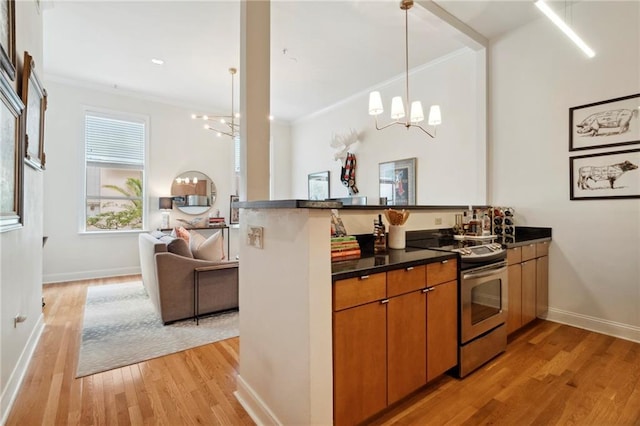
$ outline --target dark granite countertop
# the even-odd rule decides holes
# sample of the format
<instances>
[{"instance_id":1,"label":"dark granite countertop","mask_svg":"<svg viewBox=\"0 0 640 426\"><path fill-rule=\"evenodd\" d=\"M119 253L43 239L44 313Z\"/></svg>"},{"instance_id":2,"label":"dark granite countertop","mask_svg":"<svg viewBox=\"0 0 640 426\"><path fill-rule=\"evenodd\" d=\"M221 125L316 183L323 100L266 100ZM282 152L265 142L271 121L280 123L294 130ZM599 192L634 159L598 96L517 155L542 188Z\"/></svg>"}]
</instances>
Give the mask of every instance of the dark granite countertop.
<instances>
[{"instance_id":1,"label":"dark granite countertop","mask_svg":"<svg viewBox=\"0 0 640 426\"><path fill-rule=\"evenodd\" d=\"M498 238L495 240L508 248L512 248L545 241L551 241L552 237L552 228L540 227L533 227L515 226L515 237L507 236Z\"/></svg>"},{"instance_id":2,"label":"dark granite countertop","mask_svg":"<svg viewBox=\"0 0 640 426\"><path fill-rule=\"evenodd\" d=\"M388 249L386 254L373 256L364 256L358 259L342 261L332 262L332 281L345 279L397 269L404 268L437 262L448 259L456 259L458 255L456 253L431 250L427 249L408 249L404 250L396 249Z\"/></svg>"}]
</instances>

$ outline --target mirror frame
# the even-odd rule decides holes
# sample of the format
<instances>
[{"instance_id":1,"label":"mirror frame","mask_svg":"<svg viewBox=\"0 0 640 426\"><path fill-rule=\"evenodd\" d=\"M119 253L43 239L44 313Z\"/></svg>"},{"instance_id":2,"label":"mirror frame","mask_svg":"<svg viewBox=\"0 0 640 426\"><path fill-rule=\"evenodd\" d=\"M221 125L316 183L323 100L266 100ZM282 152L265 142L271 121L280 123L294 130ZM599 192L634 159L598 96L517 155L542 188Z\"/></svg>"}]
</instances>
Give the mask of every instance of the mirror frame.
<instances>
[{"instance_id":1,"label":"mirror frame","mask_svg":"<svg viewBox=\"0 0 640 426\"><path fill-rule=\"evenodd\" d=\"M173 201L173 206L177 208L180 212L190 215L196 215L203 214L209 211L215 203L217 196L217 189L215 184L209 176L201 172L192 170L181 173L172 180L171 191L171 197ZM197 182L191 182L192 178L197 178ZM202 183L204 183L204 192L202 189ZM190 185L185 189L183 185ZM179 182L186 179L186 182ZM182 187L179 191L178 186Z\"/></svg>"}]
</instances>

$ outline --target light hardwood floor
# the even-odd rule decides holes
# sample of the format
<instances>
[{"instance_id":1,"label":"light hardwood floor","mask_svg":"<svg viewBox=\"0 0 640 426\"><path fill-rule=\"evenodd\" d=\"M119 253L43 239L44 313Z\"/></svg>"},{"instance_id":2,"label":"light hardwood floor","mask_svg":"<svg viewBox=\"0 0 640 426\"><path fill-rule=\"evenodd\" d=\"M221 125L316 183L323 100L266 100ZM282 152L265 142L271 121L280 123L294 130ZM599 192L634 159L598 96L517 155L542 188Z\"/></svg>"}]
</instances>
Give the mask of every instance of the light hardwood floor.
<instances>
[{"instance_id":1,"label":"light hardwood floor","mask_svg":"<svg viewBox=\"0 0 640 426\"><path fill-rule=\"evenodd\" d=\"M503 425L640 425L640 344L546 321L538 321L512 337L506 352L463 380L444 376L371 422L376 425L498 424ZM233 395L238 367L239 338L235 338L79 379L75 377L84 303L88 286L138 280L138 276L85 281L45 286L45 330L7 423L11 425L66 424L80 425L105 424L207 424L240 425L253 423Z\"/></svg>"}]
</instances>

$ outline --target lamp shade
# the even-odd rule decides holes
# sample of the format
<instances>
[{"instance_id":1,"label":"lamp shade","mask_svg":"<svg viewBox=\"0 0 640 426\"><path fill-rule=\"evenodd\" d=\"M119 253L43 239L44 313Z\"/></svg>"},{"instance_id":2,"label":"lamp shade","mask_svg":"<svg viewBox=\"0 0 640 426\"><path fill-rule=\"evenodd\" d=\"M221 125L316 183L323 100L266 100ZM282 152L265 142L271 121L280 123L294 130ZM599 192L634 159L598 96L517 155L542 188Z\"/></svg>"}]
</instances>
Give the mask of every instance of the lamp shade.
<instances>
[{"instance_id":1,"label":"lamp shade","mask_svg":"<svg viewBox=\"0 0 640 426\"><path fill-rule=\"evenodd\" d=\"M392 119L396 120L404 117L405 115L404 107L402 98L399 96L397 96L392 98L391 115L391 119Z\"/></svg>"},{"instance_id":2,"label":"lamp shade","mask_svg":"<svg viewBox=\"0 0 640 426\"><path fill-rule=\"evenodd\" d=\"M441 113L439 105L432 105L430 108L428 123L429 125L434 126L441 124L442 120L441 119Z\"/></svg>"},{"instance_id":3,"label":"lamp shade","mask_svg":"<svg viewBox=\"0 0 640 426\"><path fill-rule=\"evenodd\" d=\"M171 210L173 206L171 201L173 201L171 197L160 197L159 200L159 209L162 210Z\"/></svg>"},{"instance_id":4,"label":"lamp shade","mask_svg":"<svg viewBox=\"0 0 640 426\"><path fill-rule=\"evenodd\" d=\"M380 92L375 91L370 93L369 100L369 115L379 115L384 111L381 98Z\"/></svg>"},{"instance_id":5,"label":"lamp shade","mask_svg":"<svg viewBox=\"0 0 640 426\"><path fill-rule=\"evenodd\" d=\"M422 106L420 101L413 101L411 105L410 118L411 123L418 123L424 120L424 115Z\"/></svg>"}]
</instances>

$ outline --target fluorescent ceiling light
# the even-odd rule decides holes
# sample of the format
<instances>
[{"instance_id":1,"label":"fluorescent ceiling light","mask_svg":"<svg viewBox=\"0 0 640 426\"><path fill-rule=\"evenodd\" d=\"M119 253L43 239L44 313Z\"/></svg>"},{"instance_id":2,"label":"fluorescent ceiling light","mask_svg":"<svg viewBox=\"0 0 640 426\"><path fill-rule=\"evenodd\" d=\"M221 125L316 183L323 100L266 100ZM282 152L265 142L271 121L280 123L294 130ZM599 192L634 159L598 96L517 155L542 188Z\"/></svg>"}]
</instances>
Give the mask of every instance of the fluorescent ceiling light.
<instances>
[{"instance_id":1,"label":"fluorescent ceiling light","mask_svg":"<svg viewBox=\"0 0 640 426\"><path fill-rule=\"evenodd\" d=\"M153 64L160 65L164 64L164 61L160 59L154 58L152 58L151 61Z\"/></svg>"},{"instance_id":2,"label":"fluorescent ceiling light","mask_svg":"<svg viewBox=\"0 0 640 426\"><path fill-rule=\"evenodd\" d=\"M589 58L593 58L595 56L595 52L561 19L543 0L538 0L535 4L538 8L576 44Z\"/></svg>"}]
</instances>

